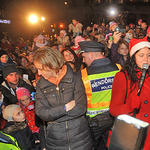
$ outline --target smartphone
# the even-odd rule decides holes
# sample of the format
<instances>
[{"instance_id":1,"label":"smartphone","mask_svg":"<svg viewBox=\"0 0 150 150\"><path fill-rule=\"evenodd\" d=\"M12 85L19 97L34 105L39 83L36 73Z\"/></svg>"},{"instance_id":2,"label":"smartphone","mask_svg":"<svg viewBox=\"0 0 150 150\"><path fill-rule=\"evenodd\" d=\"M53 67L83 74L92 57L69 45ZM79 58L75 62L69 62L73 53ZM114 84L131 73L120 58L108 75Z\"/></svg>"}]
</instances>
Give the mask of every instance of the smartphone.
<instances>
[{"instance_id":1,"label":"smartphone","mask_svg":"<svg viewBox=\"0 0 150 150\"><path fill-rule=\"evenodd\" d=\"M113 36L109 36L110 41L112 42L113 40Z\"/></svg>"},{"instance_id":2,"label":"smartphone","mask_svg":"<svg viewBox=\"0 0 150 150\"><path fill-rule=\"evenodd\" d=\"M121 33L125 33L127 31L124 29L120 29L120 31Z\"/></svg>"},{"instance_id":3,"label":"smartphone","mask_svg":"<svg viewBox=\"0 0 150 150\"><path fill-rule=\"evenodd\" d=\"M23 78L24 78L28 80L28 75L27 74L23 74Z\"/></svg>"}]
</instances>

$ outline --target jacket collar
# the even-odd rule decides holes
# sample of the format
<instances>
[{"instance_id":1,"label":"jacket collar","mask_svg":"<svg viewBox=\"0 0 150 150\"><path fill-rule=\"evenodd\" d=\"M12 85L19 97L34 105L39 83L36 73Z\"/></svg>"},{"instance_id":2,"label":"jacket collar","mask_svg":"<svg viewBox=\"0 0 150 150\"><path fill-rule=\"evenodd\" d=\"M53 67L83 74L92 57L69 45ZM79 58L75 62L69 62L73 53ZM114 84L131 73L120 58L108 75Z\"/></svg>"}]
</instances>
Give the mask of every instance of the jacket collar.
<instances>
[{"instance_id":1,"label":"jacket collar","mask_svg":"<svg viewBox=\"0 0 150 150\"><path fill-rule=\"evenodd\" d=\"M103 58L101 59L97 59L93 61L89 67L94 66L102 66L110 64L111 62L109 58Z\"/></svg>"},{"instance_id":2,"label":"jacket collar","mask_svg":"<svg viewBox=\"0 0 150 150\"><path fill-rule=\"evenodd\" d=\"M66 75L62 78L61 82L66 82L70 83L73 82L73 71L70 65L68 64L66 64L67 68L67 70Z\"/></svg>"},{"instance_id":3,"label":"jacket collar","mask_svg":"<svg viewBox=\"0 0 150 150\"><path fill-rule=\"evenodd\" d=\"M61 80L60 83L72 83L73 81L73 73L74 73L70 65L68 64L66 64L67 68L67 71L65 75ZM42 78L38 81L37 86L40 85L41 88L43 88L47 86L49 86L49 84L54 84L50 82L47 80L43 78L45 77L40 77Z\"/></svg>"}]
</instances>

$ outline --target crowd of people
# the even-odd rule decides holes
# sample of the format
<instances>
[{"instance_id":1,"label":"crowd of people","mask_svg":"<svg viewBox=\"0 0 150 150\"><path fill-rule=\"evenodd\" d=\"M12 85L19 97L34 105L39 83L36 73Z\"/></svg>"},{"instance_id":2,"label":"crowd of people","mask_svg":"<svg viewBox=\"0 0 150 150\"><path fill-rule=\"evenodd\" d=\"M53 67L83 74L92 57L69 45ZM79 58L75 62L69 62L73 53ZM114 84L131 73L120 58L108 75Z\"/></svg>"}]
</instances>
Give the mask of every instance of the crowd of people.
<instances>
[{"instance_id":1,"label":"crowd of people","mask_svg":"<svg viewBox=\"0 0 150 150\"><path fill-rule=\"evenodd\" d=\"M49 38L41 34L34 38L32 42L28 40L25 42L23 38L19 38L17 43L7 37L2 37L0 45L0 133L14 137L18 143L18 147L22 150L107 150L109 146L109 134L112 128L114 122L114 118L122 114L133 115L137 118L143 121L150 123L150 97L149 93L150 89L150 27L139 18L137 25L131 23L123 28L120 28L118 24L113 21L106 25L103 22L102 25L95 24L91 27L89 26L84 30L82 24L75 19L72 19L72 23L68 24L68 32L65 30L61 30L54 44ZM150 150L150 131L148 131L146 139L144 142L144 150ZM142 86L140 87L140 80L144 64L148 65ZM6 145L8 142L1 141L0 147Z\"/></svg>"}]
</instances>

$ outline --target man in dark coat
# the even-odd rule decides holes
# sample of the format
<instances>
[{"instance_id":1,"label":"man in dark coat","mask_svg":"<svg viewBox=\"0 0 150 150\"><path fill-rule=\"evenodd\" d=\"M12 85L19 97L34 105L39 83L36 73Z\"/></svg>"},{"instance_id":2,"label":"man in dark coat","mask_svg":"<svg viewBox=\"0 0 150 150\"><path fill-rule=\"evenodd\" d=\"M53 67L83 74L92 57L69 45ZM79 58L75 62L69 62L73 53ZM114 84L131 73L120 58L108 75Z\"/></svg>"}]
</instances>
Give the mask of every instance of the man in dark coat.
<instances>
[{"instance_id":1,"label":"man in dark coat","mask_svg":"<svg viewBox=\"0 0 150 150\"><path fill-rule=\"evenodd\" d=\"M17 68L16 65L12 64L11 64L4 66L3 71L3 76L5 79L5 80L1 85L1 89L2 93L4 96L4 98L3 103L4 101L7 105L12 104L16 104L18 102L16 94L16 89L19 87L23 87L27 88L30 92L30 93L34 91L34 87L28 84L23 80L20 78L19 77L19 73Z\"/></svg>"}]
</instances>

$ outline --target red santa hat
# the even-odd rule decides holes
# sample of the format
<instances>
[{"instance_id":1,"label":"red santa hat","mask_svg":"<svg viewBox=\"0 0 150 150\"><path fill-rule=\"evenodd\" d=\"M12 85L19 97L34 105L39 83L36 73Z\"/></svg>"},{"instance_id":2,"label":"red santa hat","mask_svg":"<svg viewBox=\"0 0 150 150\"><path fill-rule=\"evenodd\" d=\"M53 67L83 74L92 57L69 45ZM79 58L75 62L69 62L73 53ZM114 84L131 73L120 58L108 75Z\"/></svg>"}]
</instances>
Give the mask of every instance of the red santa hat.
<instances>
[{"instance_id":1,"label":"red santa hat","mask_svg":"<svg viewBox=\"0 0 150 150\"><path fill-rule=\"evenodd\" d=\"M130 23L129 26L130 28L135 25L132 23Z\"/></svg>"},{"instance_id":2,"label":"red santa hat","mask_svg":"<svg viewBox=\"0 0 150 150\"><path fill-rule=\"evenodd\" d=\"M137 21L142 23L142 19L140 19Z\"/></svg>"},{"instance_id":3,"label":"red santa hat","mask_svg":"<svg viewBox=\"0 0 150 150\"><path fill-rule=\"evenodd\" d=\"M75 39L75 46L78 46L78 43L82 41L86 41L85 40L82 36L77 36Z\"/></svg>"},{"instance_id":4,"label":"red santa hat","mask_svg":"<svg viewBox=\"0 0 150 150\"><path fill-rule=\"evenodd\" d=\"M146 47L150 48L150 42L146 41L148 40L144 38L145 39L138 39L132 38L129 43L129 53L130 57L139 50L145 47Z\"/></svg>"}]
</instances>

